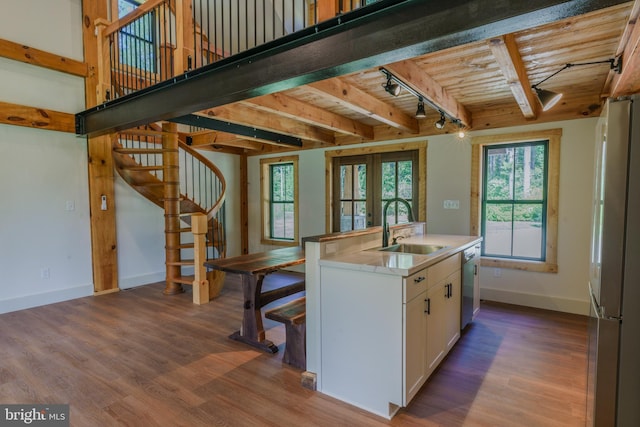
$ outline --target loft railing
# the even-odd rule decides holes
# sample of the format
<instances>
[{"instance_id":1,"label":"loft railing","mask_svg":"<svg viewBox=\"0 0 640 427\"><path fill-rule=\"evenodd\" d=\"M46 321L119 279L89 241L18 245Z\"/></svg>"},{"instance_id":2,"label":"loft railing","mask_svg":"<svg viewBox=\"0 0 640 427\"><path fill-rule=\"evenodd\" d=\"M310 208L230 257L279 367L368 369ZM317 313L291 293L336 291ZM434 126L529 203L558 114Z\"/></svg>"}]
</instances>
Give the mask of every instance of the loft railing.
<instances>
[{"instance_id":1,"label":"loft railing","mask_svg":"<svg viewBox=\"0 0 640 427\"><path fill-rule=\"evenodd\" d=\"M214 244L208 246L207 259L212 259L224 257L226 253L225 226L225 211L224 206L226 182L221 171L210 161L199 153L189 148L186 144L179 141L178 164L180 187L180 192L183 204L190 202L200 207L212 224L206 239ZM128 155L140 166L147 168L147 172L156 177L159 181L163 181L162 158L162 153L153 151L162 148L162 142L160 137L148 134L123 131L118 140L122 148L135 150Z\"/></svg>"},{"instance_id":2,"label":"loft railing","mask_svg":"<svg viewBox=\"0 0 640 427\"><path fill-rule=\"evenodd\" d=\"M110 23L103 21L96 22L98 33L98 53L102 59L99 71L100 84L98 90L98 100L108 101L145 88L190 70L204 66L311 26L336 15L354 10L380 0L147 0L131 13Z\"/></svg>"}]
</instances>

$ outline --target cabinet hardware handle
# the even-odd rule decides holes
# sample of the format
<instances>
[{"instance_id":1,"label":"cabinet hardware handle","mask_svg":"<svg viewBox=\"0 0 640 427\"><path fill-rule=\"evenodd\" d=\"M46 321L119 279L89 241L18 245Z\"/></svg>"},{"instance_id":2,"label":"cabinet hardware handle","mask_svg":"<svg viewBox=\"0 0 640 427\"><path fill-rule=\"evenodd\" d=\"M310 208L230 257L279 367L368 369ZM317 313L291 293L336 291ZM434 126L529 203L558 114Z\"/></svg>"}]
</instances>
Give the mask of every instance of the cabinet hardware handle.
<instances>
[{"instance_id":1,"label":"cabinet hardware handle","mask_svg":"<svg viewBox=\"0 0 640 427\"><path fill-rule=\"evenodd\" d=\"M478 275L478 265L476 264L474 264L474 275Z\"/></svg>"},{"instance_id":2,"label":"cabinet hardware handle","mask_svg":"<svg viewBox=\"0 0 640 427\"><path fill-rule=\"evenodd\" d=\"M451 298L452 296L452 284L450 283L448 284L446 284L446 292L445 297L447 298Z\"/></svg>"},{"instance_id":3,"label":"cabinet hardware handle","mask_svg":"<svg viewBox=\"0 0 640 427\"><path fill-rule=\"evenodd\" d=\"M427 302L427 307L425 311L429 316L430 314L430 298L426 298L428 299L425 299L426 304Z\"/></svg>"},{"instance_id":4,"label":"cabinet hardware handle","mask_svg":"<svg viewBox=\"0 0 640 427\"><path fill-rule=\"evenodd\" d=\"M416 283L419 283L425 280L425 277L423 276L421 276L414 279L415 284Z\"/></svg>"}]
</instances>

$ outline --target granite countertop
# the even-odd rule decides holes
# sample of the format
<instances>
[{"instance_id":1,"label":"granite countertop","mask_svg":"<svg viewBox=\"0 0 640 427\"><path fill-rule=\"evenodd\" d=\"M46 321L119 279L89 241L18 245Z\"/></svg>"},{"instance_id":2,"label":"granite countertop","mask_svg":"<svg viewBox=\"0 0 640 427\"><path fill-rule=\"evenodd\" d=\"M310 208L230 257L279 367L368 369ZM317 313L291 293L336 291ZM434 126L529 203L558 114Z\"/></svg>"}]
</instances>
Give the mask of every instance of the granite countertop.
<instances>
[{"instance_id":1,"label":"granite countertop","mask_svg":"<svg viewBox=\"0 0 640 427\"><path fill-rule=\"evenodd\" d=\"M348 254L344 254L334 257L328 257L319 260L320 265L346 269L394 275L407 276L436 263L481 241L483 237L477 236L451 235L428 234L424 235L417 235L400 240L398 243L403 243L444 246L444 248L428 255L379 251L374 248Z\"/></svg>"}]
</instances>

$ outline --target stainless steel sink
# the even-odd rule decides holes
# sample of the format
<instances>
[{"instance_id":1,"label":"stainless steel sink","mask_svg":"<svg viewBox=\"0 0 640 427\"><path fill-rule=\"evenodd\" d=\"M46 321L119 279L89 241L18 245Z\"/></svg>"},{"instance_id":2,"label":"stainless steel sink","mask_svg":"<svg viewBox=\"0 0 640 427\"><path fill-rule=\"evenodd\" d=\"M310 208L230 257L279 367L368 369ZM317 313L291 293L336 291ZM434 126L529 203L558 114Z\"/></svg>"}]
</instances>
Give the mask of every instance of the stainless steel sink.
<instances>
[{"instance_id":1,"label":"stainless steel sink","mask_svg":"<svg viewBox=\"0 0 640 427\"><path fill-rule=\"evenodd\" d=\"M404 253L426 255L431 254L445 248L445 246L436 245L420 244L400 243L402 244L391 245L387 247L377 249L380 251Z\"/></svg>"}]
</instances>

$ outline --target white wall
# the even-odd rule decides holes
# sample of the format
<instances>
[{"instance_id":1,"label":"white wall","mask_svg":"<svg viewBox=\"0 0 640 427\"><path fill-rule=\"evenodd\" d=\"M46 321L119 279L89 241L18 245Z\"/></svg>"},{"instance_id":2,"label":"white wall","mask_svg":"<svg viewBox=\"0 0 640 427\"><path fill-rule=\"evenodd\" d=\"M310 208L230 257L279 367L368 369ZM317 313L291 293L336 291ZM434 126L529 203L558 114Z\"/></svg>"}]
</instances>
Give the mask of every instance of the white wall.
<instances>
[{"instance_id":1,"label":"white wall","mask_svg":"<svg viewBox=\"0 0 640 427\"><path fill-rule=\"evenodd\" d=\"M93 294L89 213L86 139L70 134L0 124L0 312L12 311ZM163 210L140 196L117 175L115 181L119 287L124 288L165 280L164 225ZM0 38L83 61L81 0L3 0L0 16ZM55 110L74 114L84 109L84 79L63 73L0 58L0 101ZM239 158L235 156L204 152L224 173L228 184L227 215L230 254L240 254L239 186ZM67 212L67 201L72 202L74 210Z\"/></svg>"},{"instance_id":2,"label":"white wall","mask_svg":"<svg viewBox=\"0 0 640 427\"><path fill-rule=\"evenodd\" d=\"M299 196L299 237L325 234L325 172L324 155L322 150L307 150L290 154L299 155L298 164ZM253 156L248 158L248 177L249 195L248 200L249 252L257 252L277 248L274 246L261 244L261 228L260 173L260 157ZM278 157L277 156L263 156L265 157Z\"/></svg>"},{"instance_id":3,"label":"white wall","mask_svg":"<svg viewBox=\"0 0 640 427\"><path fill-rule=\"evenodd\" d=\"M581 314L588 314L590 304L587 291L592 210L593 174L595 147L595 127L598 120L594 118L569 121L544 125L534 125L520 128L516 130L536 130L560 127L564 130L561 142L558 236L558 265L559 270L557 274L524 272L515 270L482 268L480 277L482 290L481 294L482 298L498 301Z\"/></svg>"},{"instance_id":4,"label":"white wall","mask_svg":"<svg viewBox=\"0 0 640 427\"><path fill-rule=\"evenodd\" d=\"M71 134L5 125L0 126L0 273L0 313L91 294L93 290L90 248L86 141ZM81 0L3 0L0 18L0 38L81 60L83 56L81 29ZM0 58L0 101L74 113L84 108L84 83L82 78Z\"/></svg>"},{"instance_id":5,"label":"white wall","mask_svg":"<svg viewBox=\"0 0 640 427\"><path fill-rule=\"evenodd\" d=\"M559 272L555 274L526 272L515 270L500 269L500 277L495 277L493 269L481 268L482 298L505 302L576 313L587 314L589 301L586 289L588 270L592 185L596 119L579 119L570 121L507 128L498 130L473 132L473 136L545 129L562 128L560 176L560 187L558 253ZM429 233L459 234L466 235L470 233L470 185L471 147L468 136L466 140L459 140L455 135L439 135L428 138L427 163L427 229ZM299 152L300 237L325 233L324 149ZM271 248L260 244L260 206L259 157L249 157L249 219L250 251L255 252ZM443 200L460 200L460 210L443 209Z\"/></svg>"}]
</instances>

